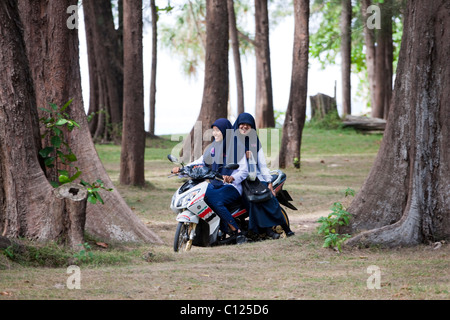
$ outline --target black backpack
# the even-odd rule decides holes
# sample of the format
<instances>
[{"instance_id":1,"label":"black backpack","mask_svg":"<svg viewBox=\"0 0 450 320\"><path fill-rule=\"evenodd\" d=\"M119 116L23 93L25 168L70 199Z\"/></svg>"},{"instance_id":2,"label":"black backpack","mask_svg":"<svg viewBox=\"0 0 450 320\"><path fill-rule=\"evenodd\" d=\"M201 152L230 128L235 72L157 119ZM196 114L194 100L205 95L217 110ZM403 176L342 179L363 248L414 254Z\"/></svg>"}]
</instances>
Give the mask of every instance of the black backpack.
<instances>
[{"instance_id":1,"label":"black backpack","mask_svg":"<svg viewBox=\"0 0 450 320\"><path fill-rule=\"evenodd\" d=\"M246 179L242 182L243 192L243 194L249 202L264 202L272 198L273 195L271 191L266 185L262 184L260 180L256 177L257 178L253 181Z\"/></svg>"}]
</instances>

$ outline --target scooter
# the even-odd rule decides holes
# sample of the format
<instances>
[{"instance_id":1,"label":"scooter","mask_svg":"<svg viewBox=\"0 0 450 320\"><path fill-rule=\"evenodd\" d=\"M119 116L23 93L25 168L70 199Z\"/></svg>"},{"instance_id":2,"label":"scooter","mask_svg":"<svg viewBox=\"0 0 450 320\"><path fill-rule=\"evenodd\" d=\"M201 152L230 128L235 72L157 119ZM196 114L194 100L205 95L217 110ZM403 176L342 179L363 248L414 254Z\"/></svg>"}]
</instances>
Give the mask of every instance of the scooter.
<instances>
[{"instance_id":1,"label":"scooter","mask_svg":"<svg viewBox=\"0 0 450 320\"><path fill-rule=\"evenodd\" d=\"M187 179L179 189L173 195L170 207L177 216L178 225L175 234L173 248L176 253L181 250L188 251L192 248L192 245L204 247L236 243L235 239L228 237L220 231L220 218L205 201L205 196L209 180L216 179L222 180L221 174L212 170L208 167L203 165L198 165L186 166L178 161L178 159L172 155L168 155L168 158L171 162L180 164L181 167L178 173L170 175L169 178L175 176ZM278 199L280 203L293 210L298 210L290 202L292 199L287 191L283 190L282 188L286 180L286 175L279 170L271 172L273 179L272 183ZM242 202L238 202L228 206L228 209L234 218L240 229L244 231L248 231L248 213ZM233 170L237 169L240 166L236 164L229 164L224 167ZM289 219L284 209L281 208L287 223L289 226Z\"/></svg>"}]
</instances>

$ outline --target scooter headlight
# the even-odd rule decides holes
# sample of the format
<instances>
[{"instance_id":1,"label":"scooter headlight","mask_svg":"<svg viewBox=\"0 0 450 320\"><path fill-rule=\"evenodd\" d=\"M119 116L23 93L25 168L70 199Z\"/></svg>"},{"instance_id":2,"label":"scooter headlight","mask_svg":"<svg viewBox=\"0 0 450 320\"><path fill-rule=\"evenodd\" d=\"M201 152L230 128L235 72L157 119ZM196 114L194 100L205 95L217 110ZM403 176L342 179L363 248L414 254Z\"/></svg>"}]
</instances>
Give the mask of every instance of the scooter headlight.
<instances>
[{"instance_id":1,"label":"scooter headlight","mask_svg":"<svg viewBox=\"0 0 450 320\"><path fill-rule=\"evenodd\" d=\"M177 207L187 207L190 202L194 199L197 194L198 194L199 190L193 190L188 194L180 198L177 204Z\"/></svg>"}]
</instances>

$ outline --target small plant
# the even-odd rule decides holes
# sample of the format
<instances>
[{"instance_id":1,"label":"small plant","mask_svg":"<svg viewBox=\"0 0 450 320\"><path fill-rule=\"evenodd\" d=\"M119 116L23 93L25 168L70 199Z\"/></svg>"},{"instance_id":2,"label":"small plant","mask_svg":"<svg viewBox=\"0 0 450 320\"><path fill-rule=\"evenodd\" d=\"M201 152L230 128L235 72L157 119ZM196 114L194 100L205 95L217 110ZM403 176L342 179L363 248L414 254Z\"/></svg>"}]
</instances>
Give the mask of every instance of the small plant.
<instances>
[{"instance_id":1,"label":"small plant","mask_svg":"<svg viewBox=\"0 0 450 320\"><path fill-rule=\"evenodd\" d=\"M72 151L69 145L64 138L64 127L70 132L76 127L80 127L78 123L70 118L69 114L64 111L69 107L73 100L69 100L64 106L60 108L54 103L48 103L51 109L39 108L43 111L49 113L49 117L43 117L39 119L44 126L44 132L41 137L42 139L48 136L50 137L50 145L39 151L39 155L43 158L45 165L49 168L53 168L58 158L62 164L67 165L75 169L75 173L71 176L67 170L58 170L59 176L59 183L55 181L51 181L52 186L56 188L61 184L72 182L78 178L82 172L72 164L77 161L77 157Z\"/></svg>"},{"instance_id":2,"label":"small plant","mask_svg":"<svg viewBox=\"0 0 450 320\"><path fill-rule=\"evenodd\" d=\"M336 249L341 253L342 243L351 237L349 234L341 234L337 233L338 226L345 226L349 224L351 216L351 214L345 209L343 204L339 202L335 202L331 208L332 212L326 217L319 218L317 222L321 224L318 228L318 235L324 235L324 242L323 247L326 248L330 247ZM346 197L355 195L355 191L348 187L344 192Z\"/></svg>"},{"instance_id":3,"label":"small plant","mask_svg":"<svg viewBox=\"0 0 450 320\"><path fill-rule=\"evenodd\" d=\"M6 256L11 259L14 259L15 255L14 254L14 249L12 245L2 250L4 252L5 256Z\"/></svg>"},{"instance_id":4,"label":"small plant","mask_svg":"<svg viewBox=\"0 0 450 320\"><path fill-rule=\"evenodd\" d=\"M91 259L93 258L93 254L91 250L91 246L86 242L87 243L79 244L77 245L81 247L82 247L80 251L79 252L74 254L73 257L74 258L82 262L86 262Z\"/></svg>"},{"instance_id":5,"label":"small plant","mask_svg":"<svg viewBox=\"0 0 450 320\"><path fill-rule=\"evenodd\" d=\"M39 108L43 111L49 113L49 117L43 117L39 120L44 126L44 132L41 137L42 139L48 136L50 137L50 146L40 150L39 154L48 168L53 168L58 158L61 163L75 169L75 173L71 176L68 170L58 170L58 182L52 181L49 183L55 188L67 183L73 182L81 176L82 172L73 163L77 161L77 157L72 151L68 143L65 141L63 129L66 128L70 133L75 127L80 128L79 124L70 118L70 115L65 111L71 104L73 100L71 98L64 106L60 108L54 103L48 103L51 109ZM114 190L105 188L102 180L98 179L95 183L90 184L83 180L80 183L87 188L88 194L88 201L93 204L99 203L105 204L99 193L100 189L110 191Z\"/></svg>"},{"instance_id":6,"label":"small plant","mask_svg":"<svg viewBox=\"0 0 450 320\"><path fill-rule=\"evenodd\" d=\"M112 191L114 189L106 188L105 189L104 184L102 180L98 179L97 181L91 184L83 180L79 183L87 188L88 195L88 199L87 199L90 203L95 204L96 204L98 200L101 204L105 204L102 198L98 192L101 189L108 191Z\"/></svg>"}]
</instances>

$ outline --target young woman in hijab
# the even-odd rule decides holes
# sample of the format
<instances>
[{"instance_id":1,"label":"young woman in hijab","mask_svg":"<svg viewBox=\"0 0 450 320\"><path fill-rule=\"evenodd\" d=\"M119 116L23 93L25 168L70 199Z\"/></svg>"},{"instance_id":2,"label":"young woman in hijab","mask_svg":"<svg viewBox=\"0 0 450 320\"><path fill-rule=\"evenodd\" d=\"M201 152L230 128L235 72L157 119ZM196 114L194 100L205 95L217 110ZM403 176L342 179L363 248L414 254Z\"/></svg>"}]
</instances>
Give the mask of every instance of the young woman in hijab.
<instances>
[{"instance_id":1,"label":"young woman in hijab","mask_svg":"<svg viewBox=\"0 0 450 320\"><path fill-rule=\"evenodd\" d=\"M227 169L223 167L231 161L227 161L227 143L232 137L232 126L229 120L222 118L215 121L211 127L213 130L214 142L209 146L201 157L188 165L204 164L211 167L212 170L220 173L223 177L223 182L215 179L211 180L205 195L205 202L218 214L221 219L221 228L223 232L228 233L231 237L236 238L236 243L242 243L246 241L246 238L241 231L239 227L226 206L231 203L239 201L242 193L242 189L241 182L248 176L247 162L243 155L238 163L240 168L233 170ZM171 171L177 174L180 168L176 167ZM231 132L227 140L227 131Z\"/></svg>"},{"instance_id":2,"label":"young woman in hijab","mask_svg":"<svg viewBox=\"0 0 450 320\"><path fill-rule=\"evenodd\" d=\"M236 158L240 158L244 154L249 161L249 166L255 165L258 179L272 191L273 197L265 202L255 203L249 202L243 197L245 205L249 211L249 229L255 233L266 233L266 235L275 239L279 238L279 234L272 231L272 227L279 225L282 227L288 237L294 235L287 224L272 186L272 177L267 166L263 150L256 132L256 126L254 118L250 113L241 113L235 121L233 128L235 133L234 150Z\"/></svg>"}]
</instances>

